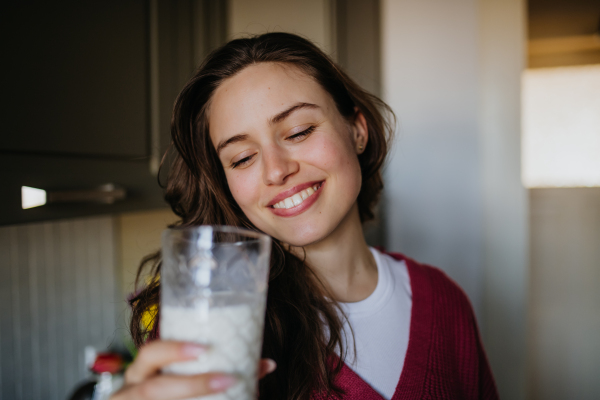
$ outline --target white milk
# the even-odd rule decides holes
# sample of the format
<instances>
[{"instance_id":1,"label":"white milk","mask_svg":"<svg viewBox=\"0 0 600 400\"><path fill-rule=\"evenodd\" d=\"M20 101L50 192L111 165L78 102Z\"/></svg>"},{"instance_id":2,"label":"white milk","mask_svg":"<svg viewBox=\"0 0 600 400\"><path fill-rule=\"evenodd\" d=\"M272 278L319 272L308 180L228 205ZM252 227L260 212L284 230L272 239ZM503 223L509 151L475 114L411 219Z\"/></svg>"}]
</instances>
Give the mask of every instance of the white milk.
<instances>
[{"instance_id":1,"label":"white milk","mask_svg":"<svg viewBox=\"0 0 600 400\"><path fill-rule=\"evenodd\" d=\"M209 372L220 372L233 373L239 377L241 381L224 392L208 396L198 397L197 400L254 400L257 396L257 369L261 351L264 319L264 301L260 296L240 304L209 308L201 307L192 308L165 306L161 308L160 335L161 339L195 342L209 346L209 350L196 360L172 364L162 370L167 373L184 374L195 374Z\"/></svg>"}]
</instances>

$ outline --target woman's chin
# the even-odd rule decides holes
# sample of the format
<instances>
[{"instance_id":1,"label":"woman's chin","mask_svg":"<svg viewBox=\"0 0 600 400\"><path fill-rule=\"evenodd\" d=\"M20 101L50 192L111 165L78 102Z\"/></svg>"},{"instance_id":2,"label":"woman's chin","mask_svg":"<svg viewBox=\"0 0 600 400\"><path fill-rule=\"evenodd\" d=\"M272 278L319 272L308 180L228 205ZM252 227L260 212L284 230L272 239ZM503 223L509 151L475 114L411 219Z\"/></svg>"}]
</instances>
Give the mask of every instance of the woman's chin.
<instances>
[{"instance_id":1,"label":"woman's chin","mask_svg":"<svg viewBox=\"0 0 600 400\"><path fill-rule=\"evenodd\" d=\"M287 237L283 237L279 238L274 236L272 236L279 240L283 243L291 247L305 247L317 242L320 241L320 238L309 238Z\"/></svg>"},{"instance_id":2,"label":"woman's chin","mask_svg":"<svg viewBox=\"0 0 600 400\"><path fill-rule=\"evenodd\" d=\"M271 235L279 240L284 243L292 247L305 247L320 242L330 234L330 232L320 227L322 229L298 229L293 232L279 232L275 235Z\"/></svg>"},{"instance_id":3,"label":"woman's chin","mask_svg":"<svg viewBox=\"0 0 600 400\"><path fill-rule=\"evenodd\" d=\"M326 212L320 213L318 217L307 218L303 221L285 221L285 224L273 224L269 225L263 224L263 231L274 238L293 247L305 247L318 244L326 240L338 230L342 225L351 230L355 225L344 224L344 220L356 213L357 229L361 229L360 220L358 214L358 208L355 202L354 205L348 206L349 211L345 213L339 212L343 207ZM326 218L321 215L329 215L331 218Z\"/></svg>"}]
</instances>

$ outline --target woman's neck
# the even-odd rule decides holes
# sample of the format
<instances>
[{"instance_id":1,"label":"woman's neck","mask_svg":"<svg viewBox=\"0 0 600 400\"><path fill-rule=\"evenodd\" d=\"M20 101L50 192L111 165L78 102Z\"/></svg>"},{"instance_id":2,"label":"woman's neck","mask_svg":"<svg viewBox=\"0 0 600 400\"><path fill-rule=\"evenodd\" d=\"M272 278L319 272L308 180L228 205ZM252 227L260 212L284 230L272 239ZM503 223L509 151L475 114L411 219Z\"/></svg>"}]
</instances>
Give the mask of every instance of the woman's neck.
<instances>
[{"instance_id":1,"label":"woman's neck","mask_svg":"<svg viewBox=\"0 0 600 400\"><path fill-rule=\"evenodd\" d=\"M378 278L377 267L373 256L364 238L357 205L356 203L348 214L335 230L323 240L304 247L306 254L306 261L326 287L330 294L336 300L342 302L355 302L363 300L369 296L376 289ZM292 251L301 257L303 256L302 249L292 247Z\"/></svg>"}]
</instances>

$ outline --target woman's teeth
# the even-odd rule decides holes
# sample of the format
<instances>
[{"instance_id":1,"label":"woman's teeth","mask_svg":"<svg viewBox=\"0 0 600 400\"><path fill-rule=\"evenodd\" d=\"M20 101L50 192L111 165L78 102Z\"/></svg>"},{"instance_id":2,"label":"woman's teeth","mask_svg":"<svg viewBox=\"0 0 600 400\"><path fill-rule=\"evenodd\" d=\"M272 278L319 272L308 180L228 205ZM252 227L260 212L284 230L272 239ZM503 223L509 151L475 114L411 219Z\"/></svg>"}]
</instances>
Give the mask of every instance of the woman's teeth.
<instances>
[{"instance_id":1,"label":"woman's teeth","mask_svg":"<svg viewBox=\"0 0 600 400\"><path fill-rule=\"evenodd\" d=\"M285 199L273 205L273 208L280 209L288 209L299 205L304 202L307 198L314 194L319 188L321 184L320 183L301 191L297 193L292 196Z\"/></svg>"}]
</instances>

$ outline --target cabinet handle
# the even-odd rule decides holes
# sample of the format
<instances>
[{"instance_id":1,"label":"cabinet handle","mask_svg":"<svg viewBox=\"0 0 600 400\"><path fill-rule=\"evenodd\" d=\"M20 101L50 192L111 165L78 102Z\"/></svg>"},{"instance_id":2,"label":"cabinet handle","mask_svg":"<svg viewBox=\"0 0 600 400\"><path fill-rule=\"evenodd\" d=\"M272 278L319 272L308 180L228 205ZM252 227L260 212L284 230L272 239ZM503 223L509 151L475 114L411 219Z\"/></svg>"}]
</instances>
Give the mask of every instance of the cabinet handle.
<instances>
[{"instance_id":1,"label":"cabinet handle","mask_svg":"<svg viewBox=\"0 0 600 400\"><path fill-rule=\"evenodd\" d=\"M109 183L94 189L86 190L51 191L23 186L21 189L22 195L22 209L32 208L52 203L71 203L90 202L106 204L112 204L120 200L124 200L127 194L125 189L119 186Z\"/></svg>"}]
</instances>

